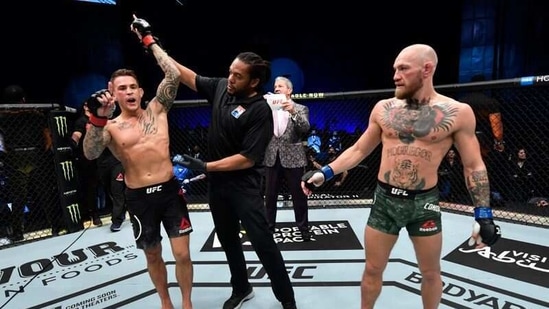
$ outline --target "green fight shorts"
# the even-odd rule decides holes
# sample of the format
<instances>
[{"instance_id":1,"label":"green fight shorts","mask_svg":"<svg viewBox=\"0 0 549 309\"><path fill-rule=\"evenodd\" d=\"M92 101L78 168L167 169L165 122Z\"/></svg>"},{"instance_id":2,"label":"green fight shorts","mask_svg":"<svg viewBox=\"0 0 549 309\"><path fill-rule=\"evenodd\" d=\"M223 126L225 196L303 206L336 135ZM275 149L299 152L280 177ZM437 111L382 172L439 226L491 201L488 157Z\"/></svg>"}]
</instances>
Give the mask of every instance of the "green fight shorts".
<instances>
[{"instance_id":1,"label":"green fight shorts","mask_svg":"<svg viewBox=\"0 0 549 309\"><path fill-rule=\"evenodd\" d=\"M375 229L388 234L398 235L402 227L406 227L407 231L410 236L429 236L442 232L441 215L439 201L439 193L437 187L427 190L409 190L398 188L382 182L378 182L374 196L374 200L367 225Z\"/></svg>"}]
</instances>

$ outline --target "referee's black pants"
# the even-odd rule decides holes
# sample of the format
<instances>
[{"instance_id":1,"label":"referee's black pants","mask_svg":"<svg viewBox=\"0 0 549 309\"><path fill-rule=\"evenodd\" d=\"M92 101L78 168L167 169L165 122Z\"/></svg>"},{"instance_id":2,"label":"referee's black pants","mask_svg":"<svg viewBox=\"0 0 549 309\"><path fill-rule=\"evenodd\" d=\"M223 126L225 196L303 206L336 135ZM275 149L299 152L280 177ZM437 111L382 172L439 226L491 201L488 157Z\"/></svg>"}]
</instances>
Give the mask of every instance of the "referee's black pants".
<instances>
[{"instance_id":1,"label":"referee's black pants","mask_svg":"<svg viewBox=\"0 0 549 309\"><path fill-rule=\"evenodd\" d=\"M209 204L217 235L226 255L231 274L231 283L234 293L240 294L245 293L250 285L240 234L242 226L271 281L272 289L276 298L281 302L291 302L295 300L294 293L282 255L269 230L265 212L264 200L259 191L255 194L236 191L232 188L225 188L210 186Z\"/></svg>"}]
</instances>

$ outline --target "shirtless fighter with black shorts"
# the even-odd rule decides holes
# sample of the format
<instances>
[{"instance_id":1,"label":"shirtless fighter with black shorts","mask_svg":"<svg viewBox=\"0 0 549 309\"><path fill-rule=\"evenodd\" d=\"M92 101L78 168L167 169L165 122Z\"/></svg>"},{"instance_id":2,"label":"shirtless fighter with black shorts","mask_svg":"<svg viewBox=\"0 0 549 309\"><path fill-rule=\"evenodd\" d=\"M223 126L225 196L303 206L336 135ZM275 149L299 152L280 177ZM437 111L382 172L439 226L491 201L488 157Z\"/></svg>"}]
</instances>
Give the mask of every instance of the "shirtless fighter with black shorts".
<instances>
[{"instance_id":1,"label":"shirtless fighter with black shorts","mask_svg":"<svg viewBox=\"0 0 549 309\"><path fill-rule=\"evenodd\" d=\"M137 247L144 250L149 274L161 300L162 309L174 309L168 292L167 271L162 255L160 222L162 223L169 238L176 264L175 271L182 295L184 309L192 309L191 294L193 271L189 248L189 235L193 230L190 221L187 206L179 185L173 174L170 156L167 114L174 102L180 82L180 73L165 51L160 47L151 33L151 28L146 20L135 18L131 27L147 50L153 54L165 75L157 89L156 96L150 101L145 109L140 106L144 91L139 85L136 74L132 70L120 69L112 73L107 90L97 91L88 101L88 107L92 114L90 118L91 126L84 139L84 152L88 159L96 159L107 146L124 167L126 190L125 195L127 208L130 215ZM122 113L112 120L108 120L117 101Z\"/></svg>"}]
</instances>

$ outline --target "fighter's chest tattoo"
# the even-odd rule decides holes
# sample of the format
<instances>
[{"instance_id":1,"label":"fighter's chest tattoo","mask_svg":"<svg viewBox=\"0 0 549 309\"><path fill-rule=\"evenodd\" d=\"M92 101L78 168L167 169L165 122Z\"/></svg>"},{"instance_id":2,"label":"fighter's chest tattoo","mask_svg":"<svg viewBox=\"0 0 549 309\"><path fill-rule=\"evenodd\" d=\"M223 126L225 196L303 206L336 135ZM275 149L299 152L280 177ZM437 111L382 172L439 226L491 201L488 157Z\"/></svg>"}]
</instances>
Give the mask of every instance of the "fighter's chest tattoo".
<instances>
[{"instance_id":1,"label":"fighter's chest tattoo","mask_svg":"<svg viewBox=\"0 0 549 309\"><path fill-rule=\"evenodd\" d=\"M133 124L125 121L123 122L115 122L118 129L121 130L125 130L133 128L134 126Z\"/></svg>"},{"instance_id":2,"label":"fighter's chest tattoo","mask_svg":"<svg viewBox=\"0 0 549 309\"><path fill-rule=\"evenodd\" d=\"M452 125L454 124L457 113L457 108L447 103L438 103L435 105L429 105L428 102L416 102L410 101L404 104L398 101L391 101L386 103L382 112L382 121L385 126L395 130L400 140L404 143L408 144L413 142L418 138L425 137L431 132L436 132L443 131L450 132Z\"/></svg>"},{"instance_id":3,"label":"fighter's chest tattoo","mask_svg":"<svg viewBox=\"0 0 549 309\"><path fill-rule=\"evenodd\" d=\"M142 114L138 117L137 122L133 121L120 121L115 123L118 129L122 131L125 130L130 130L134 129L137 125L142 135L152 135L157 133L158 129L156 118L151 112L147 110L146 112Z\"/></svg>"},{"instance_id":4,"label":"fighter's chest tattoo","mask_svg":"<svg viewBox=\"0 0 549 309\"><path fill-rule=\"evenodd\" d=\"M156 118L150 111L151 110L146 110L143 114L139 116L138 121L139 124L143 135L152 135L157 133L158 129Z\"/></svg>"}]
</instances>

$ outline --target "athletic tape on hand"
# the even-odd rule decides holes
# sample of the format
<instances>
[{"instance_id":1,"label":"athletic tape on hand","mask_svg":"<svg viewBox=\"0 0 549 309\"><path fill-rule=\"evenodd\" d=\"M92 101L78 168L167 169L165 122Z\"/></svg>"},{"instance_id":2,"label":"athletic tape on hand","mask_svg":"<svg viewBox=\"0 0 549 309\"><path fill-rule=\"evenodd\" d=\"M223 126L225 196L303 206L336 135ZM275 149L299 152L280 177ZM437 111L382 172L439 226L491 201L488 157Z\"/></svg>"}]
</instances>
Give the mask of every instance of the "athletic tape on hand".
<instances>
[{"instance_id":1,"label":"athletic tape on hand","mask_svg":"<svg viewBox=\"0 0 549 309\"><path fill-rule=\"evenodd\" d=\"M479 233L481 228L479 223L475 221L473 224L473 232L468 242L468 245L471 246L478 245L482 243L482 238Z\"/></svg>"}]
</instances>

